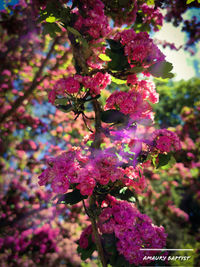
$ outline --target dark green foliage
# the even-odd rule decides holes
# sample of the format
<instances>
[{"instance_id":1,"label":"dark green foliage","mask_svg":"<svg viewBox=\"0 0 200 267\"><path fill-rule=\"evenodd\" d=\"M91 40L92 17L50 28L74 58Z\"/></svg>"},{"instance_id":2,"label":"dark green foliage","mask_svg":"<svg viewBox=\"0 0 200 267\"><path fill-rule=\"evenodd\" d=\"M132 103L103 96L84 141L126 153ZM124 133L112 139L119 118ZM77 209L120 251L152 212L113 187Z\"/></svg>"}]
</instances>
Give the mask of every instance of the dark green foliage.
<instances>
[{"instance_id":1,"label":"dark green foliage","mask_svg":"<svg viewBox=\"0 0 200 267\"><path fill-rule=\"evenodd\" d=\"M73 108L74 107L70 104L66 105L58 105L57 108L63 112L67 113L71 111Z\"/></svg>"},{"instance_id":2,"label":"dark green foliage","mask_svg":"<svg viewBox=\"0 0 200 267\"><path fill-rule=\"evenodd\" d=\"M195 108L195 103L200 100L200 78L193 78L187 81L182 80L178 82L162 82L156 81L156 89L160 96L159 105L156 105L153 107L155 112L155 121L160 124L162 128L164 127L175 126L181 123L181 111L184 106L191 107Z\"/></svg>"},{"instance_id":3,"label":"dark green foliage","mask_svg":"<svg viewBox=\"0 0 200 267\"><path fill-rule=\"evenodd\" d=\"M61 32L61 28L59 28L59 26L55 23L48 23L48 22L44 24L43 33L44 35L48 34L53 38L55 38L56 37L58 32Z\"/></svg>"},{"instance_id":4,"label":"dark green foliage","mask_svg":"<svg viewBox=\"0 0 200 267\"><path fill-rule=\"evenodd\" d=\"M173 68L173 65L171 63L164 61L163 62L159 62L154 64L148 68L148 72L150 72L153 76L158 77L160 77L164 79L169 78L173 78L174 76L174 74L170 72Z\"/></svg>"},{"instance_id":5,"label":"dark green foliage","mask_svg":"<svg viewBox=\"0 0 200 267\"><path fill-rule=\"evenodd\" d=\"M124 49L120 42L110 39L105 40L107 41L110 47L110 49L106 49L106 55L110 57L111 61L109 62L108 63L108 68L110 68L112 70L121 71L119 70L124 70L130 68L130 66L128 62L127 58L124 54Z\"/></svg>"},{"instance_id":6,"label":"dark green foliage","mask_svg":"<svg viewBox=\"0 0 200 267\"><path fill-rule=\"evenodd\" d=\"M135 196L134 192L129 189L126 187L120 188L122 187L117 188L117 187L111 191L110 194L114 196L119 199L124 200L128 200L126 201L133 202L135 200Z\"/></svg>"},{"instance_id":7,"label":"dark green foliage","mask_svg":"<svg viewBox=\"0 0 200 267\"><path fill-rule=\"evenodd\" d=\"M123 123L127 122L128 118L128 116L127 116L121 112L117 110L111 109L112 110L103 111L101 114L101 120L106 123Z\"/></svg>"},{"instance_id":8,"label":"dark green foliage","mask_svg":"<svg viewBox=\"0 0 200 267\"><path fill-rule=\"evenodd\" d=\"M60 204L61 203L73 205L76 204L84 199L88 198L86 197L88 196L83 196L78 189L74 189L76 190L71 191L73 192L67 193L63 195L58 199L57 204Z\"/></svg>"},{"instance_id":9,"label":"dark green foliage","mask_svg":"<svg viewBox=\"0 0 200 267\"><path fill-rule=\"evenodd\" d=\"M167 165L171 158L171 154L159 154L158 158L159 160L157 167L157 168Z\"/></svg>"},{"instance_id":10,"label":"dark green foliage","mask_svg":"<svg viewBox=\"0 0 200 267\"><path fill-rule=\"evenodd\" d=\"M82 260L84 261L89 258L91 258L92 255L95 250L97 249L95 244L92 240L91 236L89 236L88 241L88 247L85 249L84 249L79 246L78 245L77 251L80 255Z\"/></svg>"}]
</instances>

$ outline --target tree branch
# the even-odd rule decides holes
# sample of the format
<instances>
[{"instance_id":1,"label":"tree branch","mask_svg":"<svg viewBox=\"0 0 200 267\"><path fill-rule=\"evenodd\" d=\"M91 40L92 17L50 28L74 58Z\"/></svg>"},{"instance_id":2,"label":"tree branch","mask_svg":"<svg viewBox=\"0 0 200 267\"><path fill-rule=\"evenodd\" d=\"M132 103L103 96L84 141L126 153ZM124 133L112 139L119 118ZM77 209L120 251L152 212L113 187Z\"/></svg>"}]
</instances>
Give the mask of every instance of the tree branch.
<instances>
[{"instance_id":1,"label":"tree branch","mask_svg":"<svg viewBox=\"0 0 200 267\"><path fill-rule=\"evenodd\" d=\"M101 109L99 101L96 99L94 100L93 101L93 105L95 113L95 137L94 141L92 145L93 148L98 149L100 148L101 142Z\"/></svg>"},{"instance_id":2,"label":"tree branch","mask_svg":"<svg viewBox=\"0 0 200 267\"><path fill-rule=\"evenodd\" d=\"M95 241L97 248L99 258L103 266L103 267L107 267L107 263L106 262L102 245L96 222L96 215L94 214L96 209L94 208L96 207L95 198L93 194L90 199L90 210L94 211L93 212L93 216L90 217L91 222L92 224L92 228L95 239Z\"/></svg>"},{"instance_id":3,"label":"tree branch","mask_svg":"<svg viewBox=\"0 0 200 267\"><path fill-rule=\"evenodd\" d=\"M40 67L36 73L34 78L30 86L25 92L23 96L18 97L14 103L10 105L12 106L12 108L5 112L0 118L0 123L2 123L15 112L17 108L21 105L26 98L31 95L31 94L38 85L39 84L41 83L41 79L40 81L37 81L43 71L43 70L51 56L51 55L54 50L55 46L58 42L60 38L61 37L56 37L53 43L52 44L50 49Z\"/></svg>"},{"instance_id":4,"label":"tree branch","mask_svg":"<svg viewBox=\"0 0 200 267\"><path fill-rule=\"evenodd\" d=\"M97 247L98 255L103 267L107 267L107 265L104 253L103 248L98 230L96 221L99 217L95 214L96 210L96 205L94 192L93 194L90 198L90 202L89 211L90 211L89 216L92 226L93 232L95 238L95 242ZM68 35L70 41L72 45L76 71L81 74L84 75L89 75L89 72L86 60L84 57L84 53L83 49L84 49L78 42L77 44L75 37L70 32ZM99 101L97 99L93 99L92 101L94 109L95 115L95 139L93 144L93 148L95 149L99 149L101 144L101 109Z\"/></svg>"}]
</instances>

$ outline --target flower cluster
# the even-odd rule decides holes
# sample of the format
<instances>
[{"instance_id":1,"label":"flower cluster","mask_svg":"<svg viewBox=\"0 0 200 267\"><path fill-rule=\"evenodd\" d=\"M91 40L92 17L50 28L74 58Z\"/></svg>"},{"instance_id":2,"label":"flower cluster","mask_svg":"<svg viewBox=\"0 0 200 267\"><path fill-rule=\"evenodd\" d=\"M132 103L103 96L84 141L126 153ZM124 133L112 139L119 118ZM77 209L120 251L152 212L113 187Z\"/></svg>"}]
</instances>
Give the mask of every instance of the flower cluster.
<instances>
[{"instance_id":1,"label":"flower cluster","mask_svg":"<svg viewBox=\"0 0 200 267\"><path fill-rule=\"evenodd\" d=\"M189 215L185 212L179 208L174 205L169 205L168 208L173 215L177 215L176 216L181 218L186 221L189 221Z\"/></svg>"},{"instance_id":2,"label":"flower cluster","mask_svg":"<svg viewBox=\"0 0 200 267\"><path fill-rule=\"evenodd\" d=\"M120 26L124 24L130 25L134 23L136 19L136 15L138 10L138 5L136 0L121 1L117 1L113 0L109 1L103 0L103 1L105 4L105 9L109 15L113 19L115 27L116 26Z\"/></svg>"},{"instance_id":3,"label":"flower cluster","mask_svg":"<svg viewBox=\"0 0 200 267\"><path fill-rule=\"evenodd\" d=\"M7 236L4 238L0 238L0 251L5 251L10 250L8 256L10 260L18 260L18 258L22 256L20 255L26 255L27 251L32 251L36 253L37 255L37 263L39 263L42 258L43 258L45 253L53 252L57 252L58 250L56 243L56 238L59 232L59 230L57 229L53 229L47 224L39 228L33 229L29 229L19 233L20 232L16 231L14 236Z\"/></svg>"},{"instance_id":4,"label":"flower cluster","mask_svg":"<svg viewBox=\"0 0 200 267\"><path fill-rule=\"evenodd\" d=\"M159 10L160 9L154 9L154 7L151 7L146 4L143 4L141 7L141 9L144 15L143 21L144 25L146 23L154 25L154 31L158 31L159 30L159 26L162 26L163 24L163 16Z\"/></svg>"},{"instance_id":5,"label":"flower cluster","mask_svg":"<svg viewBox=\"0 0 200 267\"><path fill-rule=\"evenodd\" d=\"M140 82L135 74L131 74L133 75L128 75L127 80L127 84L131 86L132 87L134 86L137 91L142 95L143 99L147 100L154 104L159 102L159 95L156 91L155 84L153 81L147 80L140 80Z\"/></svg>"},{"instance_id":6,"label":"flower cluster","mask_svg":"<svg viewBox=\"0 0 200 267\"><path fill-rule=\"evenodd\" d=\"M146 186L146 180L144 175L143 174L142 170L137 167L130 166L126 168L125 167L124 173L127 178L122 182L126 185L126 186L134 188L135 192L137 193L141 193L144 189Z\"/></svg>"},{"instance_id":7,"label":"flower cluster","mask_svg":"<svg viewBox=\"0 0 200 267\"><path fill-rule=\"evenodd\" d=\"M107 85L111 83L111 78L109 74L107 73L104 74L100 72L97 72L96 74L92 76L93 77L87 76L75 75L75 79L84 86L84 87L89 89L91 94L93 95L97 95L100 94L100 91L106 88Z\"/></svg>"},{"instance_id":8,"label":"flower cluster","mask_svg":"<svg viewBox=\"0 0 200 267\"><path fill-rule=\"evenodd\" d=\"M86 249L88 247L89 243L88 239L89 239L90 236L92 236L93 241L94 239L94 237L92 233L92 225L90 225L85 229L84 230L81 234L79 241L79 244L81 248Z\"/></svg>"},{"instance_id":9,"label":"flower cluster","mask_svg":"<svg viewBox=\"0 0 200 267\"><path fill-rule=\"evenodd\" d=\"M128 92L116 92L112 93L108 99L106 101L105 109L111 109L115 108L120 110L121 112L125 114L130 115L131 118L136 121L142 119L149 119L153 120L153 116L152 109L149 103L144 99L145 95L142 95L139 91L135 90L132 90Z\"/></svg>"},{"instance_id":10,"label":"flower cluster","mask_svg":"<svg viewBox=\"0 0 200 267\"><path fill-rule=\"evenodd\" d=\"M37 150L38 147L37 147L36 143L32 140L23 140L21 143L16 146L17 151L18 150L20 150L29 151L27 150L33 151Z\"/></svg>"},{"instance_id":11,"label":"flower cluster","mask_svg":"<svg viewBox=\"0 0 200 267\"><path fill-rule=\"evenodd\" d=\"M142 67L147 67L153 64L164 60L165 57L156 45L155 45L147 32L143 32L137 33L132 29L128 29L123 31L116 34L114 38L115 40L119 40L120 42L124 47L125 54L128 58L129 63L133 67L139 63Z\"/></svg>"},{"instance_id":12,"label":"flower cluster","mask_svg":"<svg viewBox=\"0 0 200 267\"><path fill-rule=\"evenodd\" d=\"M85 89L89 89L92 95L96 95L100 94L100 90L105 89L106 87L111 81L110 75L107 73L104 74L100 72L98 72L92 77L88 76L74 75L74 77L63 78L57 81L52 91L50 91L48 96L51 103L54 104L57 95L61 95L64 96L67 94L74 94L79 92L80 88L85 87Z\"/></svg>"},{"instance_id":13,"label":"flower cluster","mask_svg":"<svg viewBox=\"0 0 200 267\"><path fill-rule=\"evenodd\" d=\"M166 129L157 129L159 130L155 130L152 135L152 139L154 143L154 145L161 153L165 152L176 151L181 149L181 146L180 141L176 133L170 131Z\"/></svg>"},{"instance_id":14,"label":"flower cluster","mask_svg":"<svg viewBox=\"0 0 200 267\"><path fill-rule=\"evenodd\" d=\"M99 56L102 54L105 54L106 48L106 46L102 46L101 43L105 41L104 40L103 38L99 39L90 41L90 48L92 52L91 56L87 59L87 65L91 68L97 69L101 69L103 64L105 64L105 60L104 62Z\"/></svg>"},{"instance_id":15,"label":"flower cluster","mask_svg":"<svg viewBox=\"0 0 200 267\"><path fill-rule=\"evenodd\" d=\"M87 1L85 0L81 0L81 8L85 15L84 17L78 12L76 10L77 19L74 26L77 30L82 31L80 32L84 34L88 34L93 38L97 39L103 37L104 37L110 32L110 28L107 17L105 16L104 11L104 4L99 0L95 1L91 0Z\"/></svg>"},{"instance_id":16,"label":"flower cluster","mask_svg":"<svg viewBox=\"0 0 200 267\"><path fill-rule=\"evenodd\" d=\"M55 193L65 193L68 191L70 184L76 184L77 189L79 189L82 195L92 195L94 188L97 183L104 185L108 184L110 180L113 182L119 179L123 179L124 170L117 165L117 159L114 158L114 155L104 151L98 155L94 158L90 158L89 156L83 156L79 150L74 148L66 153L64 153L57 157L53 159L48 160L49 167L39 176L39 184L44 185L50 182L52 188Z\"/></svg>"},{"instance_id":17,"label":"flower cluster","mask_svg":"<svg viewBox=\"0 0 200 267\"><path fill-rule=\"evenodd\" d=\"M157 251L141 251L140 248L164 248L166 241L166 234L163 227L161 225L160 227L153 225L152 220L146 215L140 213L136 207L132 204L125 201L119 201L112 199L112 204L104 209L101 214L99 218L99 226L102 233L109 234L114 234L117 239L117 249L119 254L123 255L130 264L141 265L147 264L151 261L145 261L142 259L146 256L151 256L156 255Z\"/></svg>"}]
</instances>

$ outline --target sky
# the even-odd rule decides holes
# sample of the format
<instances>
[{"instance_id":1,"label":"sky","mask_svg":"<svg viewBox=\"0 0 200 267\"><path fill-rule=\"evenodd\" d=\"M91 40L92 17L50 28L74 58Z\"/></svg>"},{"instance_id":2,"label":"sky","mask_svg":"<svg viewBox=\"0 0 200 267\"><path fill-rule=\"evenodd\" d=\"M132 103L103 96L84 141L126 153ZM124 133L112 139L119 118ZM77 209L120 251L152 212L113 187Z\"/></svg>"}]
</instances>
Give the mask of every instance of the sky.
<instances>
[{"instance_id":1,"label":"sky","mask_svg":"<svg viewBox=\"0 0 200 267\"><path fill-rule=\"evenodd\" d=\"M200 65L200 49L199 42L196 46L197 52L194 56L191 56L191 54L183 49L181 49L178 51L172 50L169 48L162 49L164 48L160 47L159 47L162 52L166 55L166 60L172 63L173 65L173 73L176 74L174 80L179 80L184 79L186 80L191 78L197 76L199 77L200 71L199 67ZM153 37L160 40L165 40L169 42L170 43L174 43L176 47L178 47L185 44L187 39L186 33L182 32L181 30L181 26L177 27L175 27L170 23L164 22L163 26L159 32L155 33ZM194 14L198 19L200 16L200 11L197 9L190 9L190 11L186 12L183 16L184 19L190 19Z\"/></svg>"},{"instance_id":2,"label":"sky","mask_svg":"<svg viewBox=\"0 0 200 267\"><path fill-rule=\"evenodd\" d=\"M11 4L12 5L16 4L18 1L19 0L0 0L0 10L3 10L4 8L4 4L7 3Z\"/></svg>"},{"instance_id":3,"label":"sky","mask_svg":"<svg viewBox=\"0 0 200 267\"><path fill-rule=\"evenodd\" d=\"M184 79L186 80L196 76L195 67L194 69L193 61L198 58L199 58L200 51L199 50L195 56L191 56L189 52L187 52L182 49L178 51L172 50L169 48L165 48L159 47L166 57L166 60L173 64L173 70L172 72L176 74L175 79L176 80ZM161 30L154 35L154 38L161 40L166 40L171 43L174 43L177 48L185 43L185 39L186 37L184 32L181 32L180 27L176 28L169 23L165 23Z\"/></svg>"}]
</instances>

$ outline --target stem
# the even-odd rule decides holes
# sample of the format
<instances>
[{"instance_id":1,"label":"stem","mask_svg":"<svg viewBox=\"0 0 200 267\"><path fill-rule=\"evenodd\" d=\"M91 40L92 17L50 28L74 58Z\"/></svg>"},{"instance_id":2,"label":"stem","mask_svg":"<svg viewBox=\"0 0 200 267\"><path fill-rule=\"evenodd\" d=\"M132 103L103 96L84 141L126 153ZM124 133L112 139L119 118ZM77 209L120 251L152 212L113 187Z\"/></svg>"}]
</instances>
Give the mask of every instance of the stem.
<instances>
[{"instance_id":1,"label":"stem","mask_svg":"<svg viewBox=\"0 0 200 267\"><path fill-rule=\"evenodd\" d=\"M107 267L107 265L104 253L103 248L97 226L96 219L98 219L98 217L96 213L96 199L94 193L93 194L90 198L90 204L89 209L86 209L86 212L89 216L91 222L96 245L98 254L98 256L101 262L103 267ZM76 72L82 75L89 75L89 72L85 57L84 56L84 49L78 42L77 44L75 37L70 32L68 35L70 41L72 45L74 61L75 61L75 66ZM95 115L95 138L92 147L95 151L95 149L100 149L101 141L101 108L100 104L97 99L93 99L92 101L94 109ZM86 208L85 205L84 208Z\"/></svg>"},{"instance_id":2,"label":"stem","mask_svg":"<svg viewBox=\"0 0 200 267\"><path fill-rule=\"evenodd\" d=\"M103 267L107 267L106 259L105 258L103 249L100 237L98 230L98 228L96 222L96 215L94 214L95 208L94 210L95 205L96 207L95 198L93 194L90 199L90 208L92 212L93 210L93 216L90 217L91 222L92 224L92 228L95 239L95 241L97 248L99 259L101 262Z\"/></svg>"},{"instance_id":3,"label":"stem","mask_svg":"<svg viewBox=\"0 0 200 267\"><path fill-rule=\"evenodd\" d=\"M99 101L96 99L94 100L93 101L93 105L95 113L95 138L93 144L92 148L99 149L101 144L101 109Z\"/></svg>"}]
</instances>

